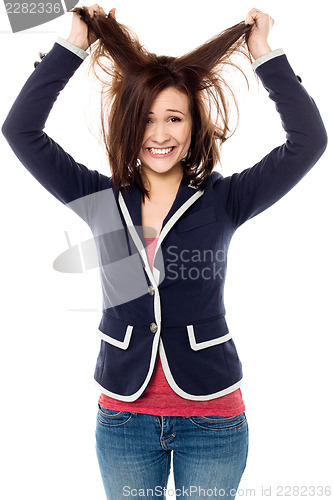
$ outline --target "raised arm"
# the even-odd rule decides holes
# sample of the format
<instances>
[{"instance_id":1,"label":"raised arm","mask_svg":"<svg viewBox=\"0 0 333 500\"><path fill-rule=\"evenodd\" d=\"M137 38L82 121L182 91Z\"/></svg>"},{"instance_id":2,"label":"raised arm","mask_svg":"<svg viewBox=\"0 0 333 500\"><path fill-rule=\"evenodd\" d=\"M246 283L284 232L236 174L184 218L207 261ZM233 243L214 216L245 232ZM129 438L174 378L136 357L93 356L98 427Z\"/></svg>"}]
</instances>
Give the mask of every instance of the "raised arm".
<instances>
[{"instance_id":1,"label":"raised arm","mask_svg":"<svg viewBox=\"0 0 333 500\"><path fill-rule=\"evenodd\" d=\"M308 93L291 67L285 54L279 51L265 52L270 49L269 45L260 54L258 38L253 46L257 57L253 66L269 96L275 103L276 108L280 116L282 125L286 133L286 142L273 150L252 167L225 178L220 178L216 186L218 198L225 204L225 208L236 229L247 220L262 212L286 194L314 166L325 150L327 145L327 133L315 102Z\"/></svg>"},{"instance_id":2,"label":"raised arm","mask_svg":"<svg viewBox=\"0 0 333 500\"><path fill-rule=\"evenodd\" d=\"M110 187L110 178L77 162L58 144L44 132L45 123L54 104L60 92L88 54L83 47L73 45L74 38L70 38L74 33L72 29L70 37L66 40L60 37L29 77L12 106L2 126L2 132L13 151L24 166L47 190L63 203L66 204L76 199L106 188ZM73 25L77 25L78 14L73 14Z\"/></svg>"}]
</instances>

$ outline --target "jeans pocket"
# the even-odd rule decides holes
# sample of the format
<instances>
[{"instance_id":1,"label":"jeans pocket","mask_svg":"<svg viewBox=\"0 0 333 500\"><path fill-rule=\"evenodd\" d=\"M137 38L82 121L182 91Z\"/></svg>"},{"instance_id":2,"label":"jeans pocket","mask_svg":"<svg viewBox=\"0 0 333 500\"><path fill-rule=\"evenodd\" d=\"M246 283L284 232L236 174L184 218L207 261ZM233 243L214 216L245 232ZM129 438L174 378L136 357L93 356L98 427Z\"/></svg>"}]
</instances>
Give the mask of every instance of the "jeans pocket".
<instances>
[{"instance_id":1,"label":"jeans pocket","mask_svg":"<svg viewBox=\"0 0 333 500\"><path fill-rule=\"evenodd\" d=\"M122 411L105 408L98 403L97 422L102 425L107 426L118 426L126 424L132 417L134 413L126 411Z\"/></svg>"},{"instance_id":2,"label":"jeans pocket","mask_svg":"<svg viewBox=\"0 0 333 500\"><path fill-rule=\"evenodd\" d=\"M206 429L218 431L238 430L247 426L247 421L246 417L245 412L243 412L236 416L232 416L228 417L224 416L193 416L188 419L194 424L199 427Z\"/></svg>"}]
</instances>

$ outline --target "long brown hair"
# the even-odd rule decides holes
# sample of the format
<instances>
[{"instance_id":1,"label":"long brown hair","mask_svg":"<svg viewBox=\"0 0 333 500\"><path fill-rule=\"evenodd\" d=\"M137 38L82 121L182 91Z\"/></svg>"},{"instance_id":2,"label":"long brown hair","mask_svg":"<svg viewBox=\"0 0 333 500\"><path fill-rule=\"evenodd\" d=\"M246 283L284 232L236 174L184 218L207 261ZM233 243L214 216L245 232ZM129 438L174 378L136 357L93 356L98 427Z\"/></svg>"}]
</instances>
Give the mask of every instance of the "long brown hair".
<instances>
[{"instance_id":1,"label":"long brown hair","mask_svg":"<svg viewBox=\"0 0 333 500\"><path fill-rule=\"evenodd\" d=\"M143 196L149 196L149 192L144 185L138 158L144 135L148 116L153 100L163 90L169 87L174 87L188 95L193 126L191 142L187 155L182 161L183 171L183 182L191 182L192 186L202 187L220 159L220 145L233 135L238 125L239 111L234 92L222 76L222 70L225 65L230 65L240 70L249 86L245 72L229 57L236 53L244 55L252 62L247 43L252 27L243 21L223 31L194 50L180 57L164 56L148 52L132 29L119 23L110 15L106 17L96 13L92 18L86 7L77 7L70 11L78 13L88 27L88 43L92 38L92 32L98 37L91 52L89 69L102 84L101 101L101 129L111 171L113 184L118 188L136 184ZM233 131L229 129L230 123L230 107L226 96L229 92L235 104L237 113L237 124ZM98 74L98 67L103 71Z\"/></svg>"}]
</instances>

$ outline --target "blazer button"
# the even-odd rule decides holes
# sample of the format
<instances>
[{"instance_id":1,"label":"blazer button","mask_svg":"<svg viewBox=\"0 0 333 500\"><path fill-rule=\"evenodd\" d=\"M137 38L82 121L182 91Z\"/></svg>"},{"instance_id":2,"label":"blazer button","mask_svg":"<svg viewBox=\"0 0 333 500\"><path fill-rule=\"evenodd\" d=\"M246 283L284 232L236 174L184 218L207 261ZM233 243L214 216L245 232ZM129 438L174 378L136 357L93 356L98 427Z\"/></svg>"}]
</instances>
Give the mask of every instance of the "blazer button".
<instances>
[{"instance_id":1,"label":"blazer button","mask_svg":"<svg viewBox=\"0 0 333 500\"><path fill-rule=\"evenodd\" d=\"M149 287L148 285L148 290L149 294L153 296L155 293L154 289L152 285L150 285Z\"/></svg>"},{"instance_id":2,"label":"blazer button","mask_svg":"<svg viewBox=\"0 0 333 500\"><path fill-rule=\"evenodd\" d=\"M152 333L155 333L158 329L158 328L157 324L153 322L153 323L150 324L150 329Z\"/></svg>"},{"instance_id":3,"label":"blazer button","mask_svg":"<svg viewBox=\"0 0 333 500\"><path fill-rule=\"evenodd\" d=\"M44 53L40 51L39 54L40 59L42 60L47 54L48 53ZM34 66L34 68L36 68L40 62L41 61L35 61Z\"/></svg>"}]
</instances>

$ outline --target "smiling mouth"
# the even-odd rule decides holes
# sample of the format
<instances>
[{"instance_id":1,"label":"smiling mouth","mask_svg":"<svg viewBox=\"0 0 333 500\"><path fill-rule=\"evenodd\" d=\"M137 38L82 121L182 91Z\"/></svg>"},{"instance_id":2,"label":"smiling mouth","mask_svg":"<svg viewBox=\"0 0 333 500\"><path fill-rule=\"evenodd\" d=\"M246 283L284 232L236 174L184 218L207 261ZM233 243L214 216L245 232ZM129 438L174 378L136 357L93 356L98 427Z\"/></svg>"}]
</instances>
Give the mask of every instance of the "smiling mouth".
<instances>
[{"instance_id":1,"label":"smiling mouth","mask_svg":"<svg viewBox=\"0 0 333 500\"><path fill-rule=\"evenodd\" d=\"M166 157L171 155L176 148L177 147L171 146L173 147L165 148L147 148L147 150L151 156L158 157Z\"/></svg>"}]
</instances>

